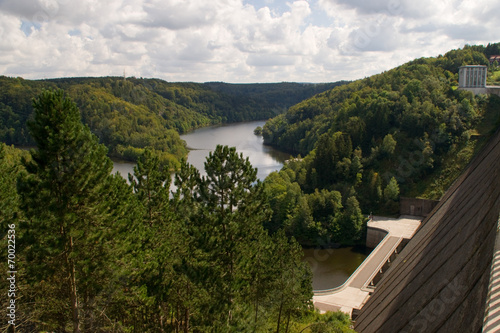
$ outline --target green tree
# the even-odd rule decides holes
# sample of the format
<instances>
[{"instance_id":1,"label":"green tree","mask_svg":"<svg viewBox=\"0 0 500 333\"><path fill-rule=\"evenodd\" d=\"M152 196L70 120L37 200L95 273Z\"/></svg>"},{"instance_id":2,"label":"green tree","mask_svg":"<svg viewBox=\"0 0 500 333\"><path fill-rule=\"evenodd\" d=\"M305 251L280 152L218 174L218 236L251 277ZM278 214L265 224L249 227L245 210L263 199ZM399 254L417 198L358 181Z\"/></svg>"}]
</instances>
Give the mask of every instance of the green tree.
<instances>
[{"instance_id":1,"label":"green tree","mask_svg":"<svg viewBox=\"0 0 500 333\"><path fill-rule=\"evenodd\" d=\"M177 252L176 245L182 241L182 237L175 237L174 234L182 235L181 230L175 230L174 219L170 208L169 195L171 179L168 163L162 163L160 159L160 153L147 147L137 160L137 164L134 168L134 174L129 174L129 180L134 192L140 216L140 225L136 230L135 240L137 244L132 244L130 248L135 248L134 255L130 260L130 268L134 273L136 286L139 295L142 287L143 292L141 296L142 305L149 318L154 318L155 323L139 317L136 323L136 328L141 327L145 330L158 328L165 330L165 319L168 301L174 299L170 293L172 285L175 281L174 263Z\"/></svg>"},{"instance_id":2,"label":"green tree","mask_svg":"<svg viewBox=\"0 0 500 333\"><path fill-rule=\"evenodd\" d=\"M395 177L392 177L388 184L387 185L384 190L384 197L386 201L397 201L399 197L399 186L397 181Z\"/></svg>"},{"instance_id":3,"label":"green tree","mask_svg":"<svg viewBox=\"0 0 500 333\"><path fill-rule=\"evenodd\" d=\"M316 148L316 153L315 158L313 163L313 167L316 171L318 180L317 179L318 184L331 184L334 182L335 178L334 170L336 161L337 161L336 156L335 142L331 136L327 134L323 134L318 140Z\"/></svg>"},{"instance_id":4,"label":"green tree","mask_svg":"<svg viewBox=\"0 0 500 333\"><path fill-rule=\"evenodd\" d=\"M318 140L316 147L316 154L313 161L312 166L317 172L317 182L320 187L326 187L333 184L346 176L349 176L349 170L351 166L352 143L349 135L339 132L337 132L332 136L327 133L322 135Z\"/></svg>"},{"instance_id":5,"label":"green tree","mask_svg":"<svg viewBox=\"0 0 500 333\"><path fill-rule=\"evenodd\" d=\"M219 330L226 330L239 324L236 317L244 317L247 312L242 310L242 305L249 303L244 295L255 295L248 291L252 285L246 277L254 273L248 271L248 258L256 257L259 247L255 245L265 234L262 224L270 220L270 212L262 185L256 178L256 169L252 167L248 159L237 153L235 148L219 145L207 158L205 165L206 176L201 176L188 165L181 166L180 174L176 178L177 192L174 197L176 210L188 214L187 229L196 250L193 254L192 264L186 266L190 280L197 285L204 285L206 290L211 290L211 300L198 310L203 314L203 321L199 316L197 322L201 325L209 325Z\"/></svg>"},{"instance_id":6,"label":"green tree","mask_svg":"<svg viewBox=\"0 0 500 333\"><path fill-rule=\"evenodd\" d=\"M388 134L384 137L381 148L381 152L386 154L390 156L394 153L397 143L396 141L391 134Z\"/></svg>"},{"instance_id":7,"label":"green tree","mask_svg":"<svg viewBox=\"0 0 500 333\"><path fill-rule=\"evenodd\" d=\"M345 208L343 212L339 217L340 221L340 242L344 244L354 243L360 239L363 230L365 226L365 219L361 211L359 203L355 196L352 196L347 199L345 204Z\"/></svg>"},{"instance_id":8,"label":"green tree","mask_svg":"<svg viewBox=\"0 0 500 333\"><path fill-rule=\"evenodd\" d=\"M168 213L169 195L171 180L170 171L168 165L161 164L159 155L154 149L146 148L143 153L138 159L137 164L134 168L134 175L129 175L129 180L133 187L134 192L145 210L144 216L144 220L149 222L151 226L156 222L166 219Z\"/></svg>"},{"instance_id":9,"label":"green tree","mask_svg":"<svg viewBox=\"0 0 500 333\"><path fill-rule=\"evenodd\" d=\"M320 315L316 323L310 325L310 331L313 333L355 333L355 331L349 327L353 326L348 315L340 311L336 312L327 312L326 314Z\"/></svg>"},{"instance_id":10,"label":"green tree","mask_svg":"<svg viewBox=\"0 0 500 333\"><path fill-rule=\"evenodd\" d=\"M297 204L297 200L302 194L299 184L295 182L292 183L289 174L294 174L293 170L287 169L286 171L280 172L274 172L269 175L266 178L264 182L265 189L268 197L269 203L273 213L270 223L264 225L269 232L273 233L282 228L287 229L285 223L290 215L291 216ZM285 230L288 232L291 230Z\"/></svg>"},{"instance_id":11,"label":"green tree","mask_svg":"<svg viewBox=\"0 0 500 333\"><path fill-rule=\"evenodd\" d=\"M37 145L37 149L31 151L32 161L25 161L27 176L19 180L18 185L22 206L28 220L22 227L26 230L22 243L27 245L24 250L28 263L28 276L32 285L42 288L48 283L55 294L46 295L45 303L39 305L45 317L49 311L54 311L58 322L50 330L56 329L64 332L69 318L73 332L79 332L93 325L96 297L102 289L101 285L106 275L111 276L107 262L110 249L107 245L113 224L127 211L110 199L117 196L115 178L109 175L113 164L106 155L107 150L80 120L80 114L75 104L64 96L62 90L56 91L44 91L33 103L34 111L34 120L29 123L30 132ZM62 307L48 309L52 299Z\"/></svg>"},{"instance_id":12,"label":"green tree","mask_svg":"<svg viewBox=\"0 0 500 333\"><path fill-rule=\"evenodd\" d=\"M299 315L305 311L312 308L311 300L312 298L312 274L308 265L302 261L303 252L301 247L293 238L288 239L282 230L274 234L272 238L274 245L274 264L276 280L273 285L272 291L274 304L274 311L276 318L276 332L289 332L291 316Z\"/></svg>"},{"instance_id":13,"label":"green tree","mask_svg":"<svg viewBox=\"0 0 500 333\"><path fill-rule=\"evenodd\" d=\"M300 196L298 199L297 204L292 214L289 222L290 226L286 229L292 235L296 235L297 239L302 245L307 246L315 246L317 241L318 237L323 237L324 230L321 228L321 224L314 221L310 207L307 201L307 196Z\"/></svg>"},{"instance_id":14,"label":"green tree","mask_svg":"<svg viewBox=\"0 0 500 333\"><path fill-rule=\"evenodd\" d=\"M262 134L263 130L261 126L259 126L254 129L254 134L258 136L262 136Z\"/></svg>"}]
</instances>

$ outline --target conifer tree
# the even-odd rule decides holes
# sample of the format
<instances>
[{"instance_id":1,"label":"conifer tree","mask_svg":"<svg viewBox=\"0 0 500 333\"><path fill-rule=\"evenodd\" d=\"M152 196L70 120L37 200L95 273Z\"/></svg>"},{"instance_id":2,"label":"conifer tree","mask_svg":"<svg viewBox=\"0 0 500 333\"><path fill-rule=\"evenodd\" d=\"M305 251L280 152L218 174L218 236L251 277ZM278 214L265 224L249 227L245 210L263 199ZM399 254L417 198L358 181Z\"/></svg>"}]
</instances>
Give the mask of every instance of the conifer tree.
<instances>
[{"instance_id":1,"label":"conifer tree","mask_svg":"<svg viewBox=\"0 0 500 333\"><path fill-rule=\"evenodd\" d=\"M236 149L218 145L213 153L209 155L205 164L206 176L202 177L200 183L200 191L198 199L203 207L201 219L203 224L199 226L208 237L199 244L207 253L211 261L217 263L214 273L219 277L220 286L218 295L217 303L223 306L221 313L227 313L224 320L231 324L234 301L238 296L237 286L240 282L240 264L249 243L260 238L263 231L262 222L270 218L261 183L257 181L257 170L252 167L248 159L237 153Z\"/></svg>"},{"instance_id":2,"label":"conifer tree","mask_svg":"<svg viewBox=\"0 0 500 333\"><path fill-rule=\"evenodd\" d=\"M153 150L146 148L144 152L138 159L137 164L134 168L134 175L129 175L129 180L133 187L136 195L144 208L145 212L144 220L148 222L150 226L159 221L166 218L169 200L169 195L171 180L170 172L167 165L162 165L158 154Z\"/></svg>"},{"instance_id":3,"label":"conifer tree","mask_svg":"<svg viewBox=\"0 0 500 333\"><path fill-rule=\"evenodd\" d=\"M37 145L37 149L31 151L32 161L24 162L28 175L17 182L27 220L23 226L25 250L31 285L50 290L53 294L45 295L44 303L36 310L40 312L42 317L52 316L56 322L49 330L65 331L69 321L73 332L95 329L97 296L102 290L102 283L106 276L111 275L107 261L109 252L107 241L114 223L124 211L116 206L117 182L110 174L112 163L106 155L107 150L80 120L80 114L75 104L65 96L61 89L57 91L45 91L33 102L34 112L34 120L29 123L30 132ZM47 308L51 301L59 304L59 308Z\"/></svg>"},{"instance_id":4,"label":"conifer tree","mask_svg":"<svg viewBox=\"0 0 500 333\"><path fill-rule=\"evenodd\" d=\"M129 175L129 179L134 189L142 215L143 225L137 237L141 245L134 262L139 273L138 280L140 285L146 287L146 297L153 305L146 308L148 312L153 314L152 317L156 318L155 323L149 323L152 329L157 328L164 330L166 326L167 318L170 318L170 325L178 330L182 328L186 331L190 328L189 322L191 309L192 295L195 288L186 277L184 261L188 261L192 264L191 248L189 244L190 240L183 223L186 216L193 208L188 203L190 194L181 205L176 197L170 200L169 196L171 177L168 165L162 165L158 153L154 150L146 149L140 157L134 170L134 175ZM176 177L186 174L181 171ZM187 166L183 161L182 168Z\"/></svg>"},{"instance_id":5,"label":"conifer tree","mask_svg":"<svg viewBox=\"0 0 500 333\"><path fill-rule=\"evenodd\" d=\"M272 297L274 306L273 311L276 316L276 333L282 332L283 325L285 327L284 331L288 332L291 317L295 314L300 314L303 310L311 309L312 289L312 274L308 265L302 261L303 252L301 246L293 239L288 239L283 231L281 230L271 237L274 245L273 258L275 271L273 273L274 279L272 291Z\"/></svg>"},{"instance_id":6,"label":"conifer tree","mask_svg":"<svg viewBox=\"0 0 500 333\"><path fill-rule=\"evenodd\" d=\"M0 224L5 226L5 223L10 223L18 211L18 198L16 190L15 192L16 182L16 175L19 171L19 167L7 159L6 148L5 144L0 143Z\"/></svg>"},{"instance_id":7,"label":"conifer tree","mask_svg":"<svg viewBox=\"0 0 500 333\"><path fill-rule=\"evenodd\" d=\"M210 298L199 310L203 317L198 323L212 328L219 332L235 330L241 318L250 316L252 301L259 302L255 298L255 288L249 280L249 276L256 276L251 264L256 252L260 251L258 245L262 238L266 236L262 224L270 219L270 213L261 182L257 181L256 169L252 167L248 159L237 153L235 148L219 145L207 158L205 165L206 176L202 176L188 165L184 163L175 179L178 190L174 198L176 212L185 214L187 228L194 250L190 255L190 262L184 268L188 277L194 284L203 285L206 293Z\"/></svg>"}]
</instances>

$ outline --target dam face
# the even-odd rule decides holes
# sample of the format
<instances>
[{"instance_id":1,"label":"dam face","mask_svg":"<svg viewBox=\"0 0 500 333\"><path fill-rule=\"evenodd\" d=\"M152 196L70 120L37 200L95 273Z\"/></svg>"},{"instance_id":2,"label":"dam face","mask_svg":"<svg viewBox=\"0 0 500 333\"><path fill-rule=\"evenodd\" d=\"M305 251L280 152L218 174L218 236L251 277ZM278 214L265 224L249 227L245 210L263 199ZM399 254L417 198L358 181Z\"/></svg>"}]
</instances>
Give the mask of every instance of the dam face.
<instances>
[{"instance_id":1,"label":"dam face","mask_svg":"<svg viewBox=\"0 0 500 333\"><path fill-rule=\"evenodd\" d=\"M425 219L417 232L384 275L373 294L362 308L355 322L355 330L360 333L371 332L478 332L482 329L492 270L492 262L497 234L500 208L500 131L499 129L447 192L439 203Z\"/></svg>"}]
</instances>

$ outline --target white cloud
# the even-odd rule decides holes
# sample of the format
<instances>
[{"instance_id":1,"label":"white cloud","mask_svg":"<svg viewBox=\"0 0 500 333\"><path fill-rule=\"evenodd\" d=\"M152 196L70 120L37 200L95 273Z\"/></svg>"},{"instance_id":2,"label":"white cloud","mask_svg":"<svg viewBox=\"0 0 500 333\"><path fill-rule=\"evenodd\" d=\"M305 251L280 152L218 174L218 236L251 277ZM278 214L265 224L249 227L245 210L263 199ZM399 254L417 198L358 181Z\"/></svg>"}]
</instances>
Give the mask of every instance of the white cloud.
<instances>
[{"instance_id":1,"label":"white cloud","mask_svg":"<svg viewBox=\"0 0 500 333\"><path fill-rule=\"evenodd\" d=\"M320 82L359 78L383 71L417 57L438 55L452 48L462 47L466 43L482 43L500 41L496 15L500 9L498 0L447 0L439 2L428 0L376 0L372 1L352 0L212 0L111 0L107 1L89 0L74 1L64 0L0 0L0 74L33 78L68 76L84 76L121 75L125 69L128 75L158 77L172 81L195 81L260 82L301 81Z\"/></svg>"}]
</instances>

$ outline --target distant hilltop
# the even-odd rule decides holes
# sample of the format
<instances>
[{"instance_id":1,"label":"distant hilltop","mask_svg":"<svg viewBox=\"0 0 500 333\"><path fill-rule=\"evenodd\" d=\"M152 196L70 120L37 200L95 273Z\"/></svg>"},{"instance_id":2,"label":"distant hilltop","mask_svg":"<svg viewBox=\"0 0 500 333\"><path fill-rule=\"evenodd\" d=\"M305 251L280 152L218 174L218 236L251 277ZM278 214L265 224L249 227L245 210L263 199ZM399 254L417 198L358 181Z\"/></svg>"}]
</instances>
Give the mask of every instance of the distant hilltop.
<instances>
[{"instance_id":1,"label":"distant hilltop","mask_svg":"<svg viewBox=\"0 0 500 333\"><path fill-rule=\"evenodd\" d=\"M285 83L253 84L231 84L219 82L203 83L181 82L169 82L159 79L124 77L91 77L30 80L0 76L0 140L8 144L29 146L34 143L25 124L33 112L32 99L46 89L63 89L68 96L73 99L79 108L82 119L108 148L110 156L127 160L135 161L145 147L151 147L161 152L164 159L175 165L188 153L183 142L178 135L198 128L212 125L255 120L266 120L286 111L287 108L317 94L343 84L347 82L313 84Z\"/></svg>"}]
</instances>

